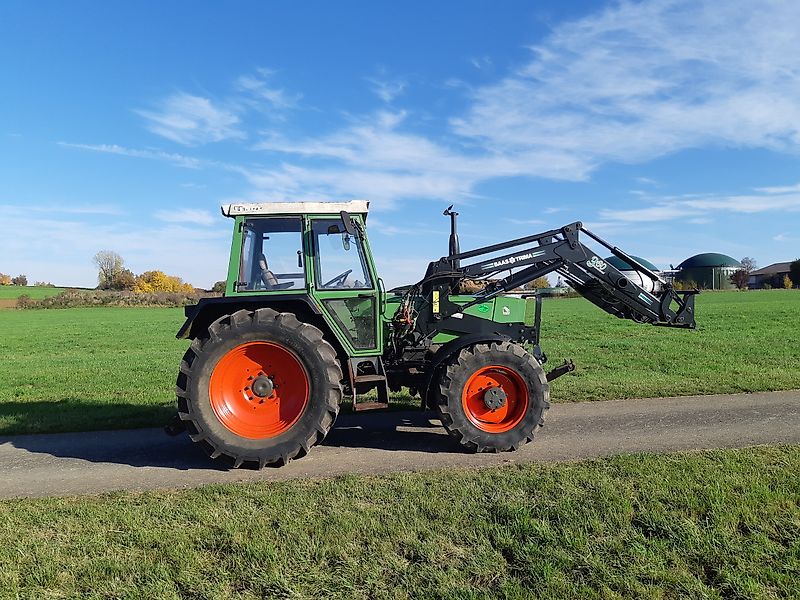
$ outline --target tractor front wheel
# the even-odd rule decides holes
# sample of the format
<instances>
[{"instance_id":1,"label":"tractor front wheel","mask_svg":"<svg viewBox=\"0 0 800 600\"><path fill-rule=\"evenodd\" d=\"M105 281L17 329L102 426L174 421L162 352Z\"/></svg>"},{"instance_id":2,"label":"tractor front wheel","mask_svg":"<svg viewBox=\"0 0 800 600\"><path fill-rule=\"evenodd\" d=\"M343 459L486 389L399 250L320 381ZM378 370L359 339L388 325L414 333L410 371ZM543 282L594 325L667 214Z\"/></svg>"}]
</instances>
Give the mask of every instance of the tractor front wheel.
<instances>
[{"instance_id":1,"label":"tractor front wheel","mask_svg":"<svg viewBox=\"0 0 800 600\"><path fill-rule=\"evenodd\" d=\"M445 366L439 379L436 408L442 423L450 435L466 448L476 452L497 452L514 450L533 439L536 430L544 424L544 411L549 408L549 385L542 367L534 357L517 344L501 342L489 344L478 344L464 349Z\"/></svg>"},{"instance_id":2,"label":"tractor front wheel","mask_svg":"<svg viewBox=\"0 0 800 600\"><path fill-rule=\"evenodd\" d=\"M294 314L264 308L253 311L241 310L215 321L209 328L207 337L195 339L183 358L177 382L178 415L186 424L192 440L201 444L212 457L227 456L236 467L248 462L260 468L269 465L281 465L306 454L312 446L324 439L337 416L342 395L342 373L334 350L317 327L299 321Z\"/></svg>"}]
</instances>

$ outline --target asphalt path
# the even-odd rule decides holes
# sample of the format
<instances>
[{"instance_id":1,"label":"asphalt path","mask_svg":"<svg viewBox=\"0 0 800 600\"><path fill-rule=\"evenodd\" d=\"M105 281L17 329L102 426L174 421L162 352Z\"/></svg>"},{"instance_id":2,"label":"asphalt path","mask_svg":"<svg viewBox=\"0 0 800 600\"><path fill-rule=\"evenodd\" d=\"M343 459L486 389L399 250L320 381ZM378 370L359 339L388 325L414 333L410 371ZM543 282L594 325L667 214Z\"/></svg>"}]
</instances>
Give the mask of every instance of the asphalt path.
<instances>
[{"instance_id":1,"label":"asphalt path","mask_svg":"<svg viewBox=\"0 0 800 600\"><path fill-rule=\"evenodd\" d=\"M513 453L475 455L462 452L429 412L393 412L342 414L323 445L313 448L309 455L284 467L259 470L223 468L211 461L184 434L171 438L160 429L147 429L0 437L0 498L95 494L120 490L137 491L196 487L204 484L249 481L267 481L450 468L482 467L505 464L566 461L637 452L663 452L800 442L800 391L557 404L548 411L546 424L534 442Z\"/></svg>"}]
</instances>

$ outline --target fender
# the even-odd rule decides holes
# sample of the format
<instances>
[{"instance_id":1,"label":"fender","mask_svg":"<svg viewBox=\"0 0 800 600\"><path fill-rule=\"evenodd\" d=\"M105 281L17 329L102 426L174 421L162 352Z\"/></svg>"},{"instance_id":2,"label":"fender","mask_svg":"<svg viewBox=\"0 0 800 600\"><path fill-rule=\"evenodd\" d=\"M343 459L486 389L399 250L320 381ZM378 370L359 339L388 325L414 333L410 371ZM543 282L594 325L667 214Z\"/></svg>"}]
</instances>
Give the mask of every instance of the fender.
<instances>
[{"instance_id":1,"label":"fender","mask_svg":"<svg viewBox=\"0 0 800 600\"><path fill-rule=\"evenodd\" d=\"M291 303L302 303L312 314L321 315L320 309L307 294L265 294L263 295L218 297L214 298L201 298L197 304L186 306L184 310L186 319L176 336L179 339L193 339L202 333L206 327L218 318L239 309L248 309L253 310L264 307L273 307Z\"/></svg>"}]
</instances>

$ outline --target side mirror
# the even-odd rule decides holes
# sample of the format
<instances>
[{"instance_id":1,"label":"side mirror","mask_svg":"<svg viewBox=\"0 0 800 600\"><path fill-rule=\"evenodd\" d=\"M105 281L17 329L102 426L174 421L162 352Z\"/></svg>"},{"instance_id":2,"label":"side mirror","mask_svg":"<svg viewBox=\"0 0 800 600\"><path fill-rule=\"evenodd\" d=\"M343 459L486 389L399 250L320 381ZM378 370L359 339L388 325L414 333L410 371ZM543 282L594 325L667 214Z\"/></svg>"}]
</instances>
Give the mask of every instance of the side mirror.
<instances>
[{"instance_id":1,"label":"side mirror","mask_svg":"<svg viewBox=\"0 0 800 600\"><path fill-rule=\"evenodd\" d=\"M357 236L357 232L356 228L352 219L347 211L341 211L340 215L344 229L349 235L353 236Z\"/></svg>"}]
</instances>

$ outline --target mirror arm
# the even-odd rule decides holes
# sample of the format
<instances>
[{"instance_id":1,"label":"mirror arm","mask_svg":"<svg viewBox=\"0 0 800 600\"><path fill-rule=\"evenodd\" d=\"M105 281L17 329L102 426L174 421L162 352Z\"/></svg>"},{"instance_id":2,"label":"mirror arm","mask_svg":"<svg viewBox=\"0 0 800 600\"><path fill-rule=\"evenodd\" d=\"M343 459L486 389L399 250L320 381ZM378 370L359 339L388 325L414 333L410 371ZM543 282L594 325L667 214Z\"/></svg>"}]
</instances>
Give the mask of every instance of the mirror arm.
<instances>
[{"instance_id":1,"label":"mirror arm","mask_svg":"<svg viewBox=\"0 0 800 600\"><path fill-rule=\"evenodd\" d=\"M358 236L357 229L356 229L352 218L347 211L341 211L340 215L342 222L344 228L347 233L353 236Z\"/></svg>"}]
</instances>

